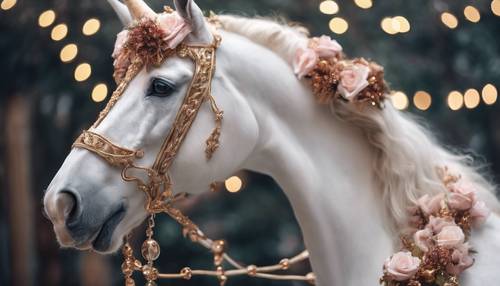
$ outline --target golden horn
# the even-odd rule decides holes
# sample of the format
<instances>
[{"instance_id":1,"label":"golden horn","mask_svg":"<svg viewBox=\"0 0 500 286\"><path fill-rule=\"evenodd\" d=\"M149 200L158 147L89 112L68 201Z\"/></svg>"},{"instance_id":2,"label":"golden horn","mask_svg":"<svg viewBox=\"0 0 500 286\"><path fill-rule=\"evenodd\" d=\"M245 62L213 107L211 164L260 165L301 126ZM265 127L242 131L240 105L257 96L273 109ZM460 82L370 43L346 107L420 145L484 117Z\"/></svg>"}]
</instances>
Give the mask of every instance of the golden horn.
<instances>
[{"instance_id":1,"label":"golden horn","mask_svg":"<svg viewBox=\"0 0 500 286\"><path fill-rule=\"evenodd\" d=\"M156 14L144 1L140 0L124 0L125 5L127 6L133 18L133 19L137 20L142 18L144 17L152 19L156 16Z\"/></svg>"}]
</instances>

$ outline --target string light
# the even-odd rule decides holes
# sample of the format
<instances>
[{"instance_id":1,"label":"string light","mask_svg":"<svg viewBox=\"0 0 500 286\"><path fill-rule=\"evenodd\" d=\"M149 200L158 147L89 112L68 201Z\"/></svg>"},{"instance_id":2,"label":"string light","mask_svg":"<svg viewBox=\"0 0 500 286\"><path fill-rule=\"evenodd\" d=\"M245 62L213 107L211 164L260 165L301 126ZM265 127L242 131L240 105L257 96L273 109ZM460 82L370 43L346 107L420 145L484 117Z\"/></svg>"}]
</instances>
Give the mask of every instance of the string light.
<instances>
[{"instance_id":1,"label":"string light","mask_svg":"<svg viewBox=\"0 0 500 286\"><path fill-rule=\"evenodd\" d=\"M332 15L338 13L339 9L339 8L338 4L334 1L331 0L321 1L319 8L321 13L322 12L323 14Z\"/></svg>"},{"instance_id":2,"label":"string light","mask_svg":"<svg viewBox=\"0 0 500 286\"><path fill-rule=\"evenodd\" d=\"M38 23L40 27L47 27L53 24L55 20L56 16L55 12L52 10L47 10L40 14L39 18L38 19Z\"/></svg>"},{"instance_id":3,"label":"string light","mask_svg":"<svg viewBox=\"0 0 500 286\"><path fill-rule=\"evenodd\" d=\"M89 36L93 35L99 31L100 27L100 22L98 19L94 18L87 20L84 24L82 28L82 31L84 35Z\"/></svg>"},{"instance_id":4,"label":"string light","mask_svg":"<svg viewBox=\"0 0 500 286\"><path fill-rule=\"evenodd\" d=\"M413 98L413 102L417 109L425 111L431 106L432 101L432 98L430 94L424 91L417 91L414 96Z\"/></svg>"},{"instance_id":5,"label":"string light","mask_svg":"<svg viewBox=\"0 0 500 286\"><path fill-rule=\"evenodd\" d=\"M459 110L463 105L464 101L463 97L461 93L457 91L453 91L449 93L447 100L449 108L453 110Z\"/></svg>"},{"instance_id":6,"label":"string light","mask_svg":"<svg viewBox=\"0 0 500 286\"><path fill-rule=\"evenodd\" d=\"M342 34L346 32L347 31L349 26L347 21L342 18L338 17L334 17L336 18L331 19L329 23L329 27L331 30L333 32L337 34Z\"/></svg>"},{"instance_id":7,"label":"string light","mask_svg":"<svg viewBox=\"0 0 500 286\"><path fill-rule=\"evenodd\" d=\"M373 4L372 0L354 0L355 4L359 7L363 9L368 9L372 7L373 5Z\"/></svg>"},{"instance_id":8,"label":"string light","mask_svg":"<svg viewBox=\"0 0 500 286\"><path fill-rule=\"evenodd\" d=\"M441 20L447 27L451 29L455 29L458 25L458 19L452 14L448 12L443 12L441 15Z\"/></svg>"},{"instance_id":9,"label":"string light","mask_svg":"<svg viewBox=\"0 0 500 286\"><path fill-rule=\"evenodd\" d=\"M98 84L94 87L92 92L91 97L94 102L100 102L104 101L107 96L108 92L108 88L106 84L102 83L101 83L99 84Z\"/></svg>"},{"instance_id":10,"label":"string light","mask_svg":"<svg viewBox=\"0 0 500 286\"><path fill-rule=\"evenodd\" d=\"M494 104L496 102L498 94L497 90L495 86L491 84L487 84L483 87L482 92L482 98L485 104L490 105Z\"/></svg>"},{"instance_id":11,"label":"string light","mask_svg":"<svg viewBox=\"0 0 500 286\"><path fill-rule=\"evenodd\" d=\"M468 89L464 94L464 102L465 106L469 109L472 109L478 106L480 102L480 96L479 92L475 89Z\"/></svg>"},{"instance_id":12,"label":"string light","mask_svg":"<svg viewBox=\"0 0 500 286\"><path fill-rule=\"evenodd\" d=\"M233 176L225 180L225 186L228 191L234 193L240 191L242 186L242 180L237 176Z\"/></svg>"},{"instance_id":13,"label":"string light","mask_svg":"<svg viewBox=\"0 0 500 286\"><path fill-rule=\"evenodd\" d=\"M66 63L71 61L77 56L78 52L78 48L76 44L68 44L61 49L60 54L60 58L62 62Z\"/></svg>"},{"instance_id":14,"label":"string light","mask_svg":"<svg viewBox=\"0 0 500 286\"><path fill-rule=\"evenodd\" d=\"M3 0L0 5L0 8L4 10L8 10L12 8L16 5L17 1L18 0Z\"/></svg>"},{"instance_id":15,"label":"string light","mask_svg":"<svg viewBox=\"0 0 500 286\"><path fill-rule=\"evenodd\" d=\"M493 13L497 16L500 16L500 0L493 0L491 3L491 9Z\"/></svg>"},{"instance_id":16,"label":"string light","mask_svg":"<svg viewBox=\"0 0 500 286\"><path fill-rule=\"evenodd\" d=\"M391 97L391 101L394 107L399 110L403 110L407 108L409 103L409 102L408 98L406 94L400 91L396 91L398 92L394 92Z\"/></svg>"},{"instance_id":17,"label":"string light","mask_svg":"<svg viewBox=\"0 0 500 286\"><path fill-rule=\"evenodd\" d=\"M59 24L53 28L51 32L51 36L52 40L57 41L59 41L63 39L67 36L68 30L68 28L66 24Z\"/></svg>"},{"instance_id":18,"label":"string light","mask_svg":"<svg viewBox=\"0 0 500 286\"><path fill-rule=\"evenodd\" d=\"M83 63L79 65L78 65L74 72L74 77L76 81L81 82L86 80L90 77L91 73L91 66L87 63Z\"/></svg>"},{"instance_id":19,"label":"string light","mask_svg":"<svg viewBox=\"0 0 500 286\"><path fill-rule=\"evenodd\" d=\"M478 9L473 6L468 5L470 6L465 7L464 11L464 15L468 21L469 20L471 22L476 23L480 21L480 13Z\"/></svg>"}]
</instances>

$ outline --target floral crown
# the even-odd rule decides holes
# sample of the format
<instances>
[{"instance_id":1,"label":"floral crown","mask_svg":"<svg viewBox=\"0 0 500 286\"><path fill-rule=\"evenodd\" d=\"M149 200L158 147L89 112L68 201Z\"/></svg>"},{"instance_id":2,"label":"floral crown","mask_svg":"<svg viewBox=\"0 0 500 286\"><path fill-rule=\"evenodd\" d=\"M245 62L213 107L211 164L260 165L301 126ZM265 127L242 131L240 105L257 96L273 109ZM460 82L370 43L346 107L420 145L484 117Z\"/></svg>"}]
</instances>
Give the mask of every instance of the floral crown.
<instances>
[{"instance_id":1,"label":"floral crown","mask_svg":"<svg viewBox=\"0 0 500 286\"><path fill-rule=\"evenodd\" d=\"M297 49L293 62L293 68L296 75L300 78L304 77L310 79L314 93L318 102L325 104L336 98L351 102L370 102L372 106L383 107L383 101L388 90L387 84L384 80L384 72L382 67L374 62L365 60L364 58L346 59L341 47L337 41L333 40L328 36L310 38L307 47Z\"/></svg>"}]
</instances>

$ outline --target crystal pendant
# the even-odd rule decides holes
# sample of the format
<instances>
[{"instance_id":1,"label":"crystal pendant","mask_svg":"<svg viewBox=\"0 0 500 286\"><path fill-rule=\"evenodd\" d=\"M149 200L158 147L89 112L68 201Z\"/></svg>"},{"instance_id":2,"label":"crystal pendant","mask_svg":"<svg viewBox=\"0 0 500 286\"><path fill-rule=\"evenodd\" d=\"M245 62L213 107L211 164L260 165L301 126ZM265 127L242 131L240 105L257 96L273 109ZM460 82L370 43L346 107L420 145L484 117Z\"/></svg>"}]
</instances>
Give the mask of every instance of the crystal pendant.
<instances>
[{"instance_id":1,"label":"crystal pendant","mask_svg":"<svg viewBox=\"0 0 500 286\"><path fill-rule=\"evenodd\" d=\"M149 238L143 243L141 250L142 255L145 259L149 261L153 261L155 260L159 257L160 253L160 247L158 243L153 239Z\"/></svg>"}]
</instances>

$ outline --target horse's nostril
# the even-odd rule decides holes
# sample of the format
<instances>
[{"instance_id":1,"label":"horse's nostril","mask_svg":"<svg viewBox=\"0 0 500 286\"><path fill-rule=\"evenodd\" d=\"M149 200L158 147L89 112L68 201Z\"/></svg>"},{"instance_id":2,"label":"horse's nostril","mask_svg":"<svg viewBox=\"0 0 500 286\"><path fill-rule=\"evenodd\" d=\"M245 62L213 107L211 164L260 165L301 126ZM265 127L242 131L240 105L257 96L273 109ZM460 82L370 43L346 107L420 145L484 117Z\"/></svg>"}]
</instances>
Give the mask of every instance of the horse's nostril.
<instances>
[{"instance_id":1,"label":"horse's nostril","mask_svg":"<svg viewBox=\"0 0 500 286\"><path fill-rule=\"evenodd\" d=\"M61 190L57 196L56 202L56 206L59 211L59 214L63 216L64 219L67 223L75 220L78 216L78 212L79 208L78 204L79 200L78 199L78 195L74 192L70 190Z\"/></svg>"}]
</instances>

